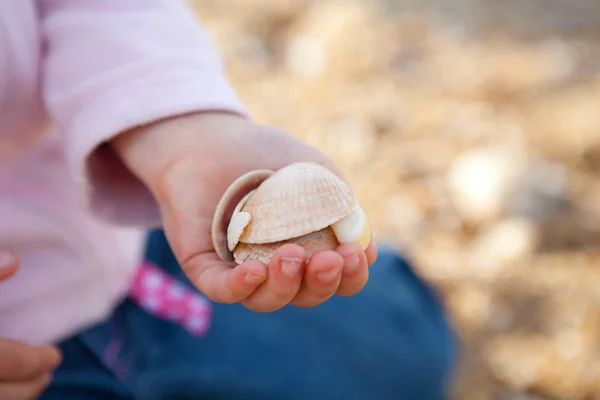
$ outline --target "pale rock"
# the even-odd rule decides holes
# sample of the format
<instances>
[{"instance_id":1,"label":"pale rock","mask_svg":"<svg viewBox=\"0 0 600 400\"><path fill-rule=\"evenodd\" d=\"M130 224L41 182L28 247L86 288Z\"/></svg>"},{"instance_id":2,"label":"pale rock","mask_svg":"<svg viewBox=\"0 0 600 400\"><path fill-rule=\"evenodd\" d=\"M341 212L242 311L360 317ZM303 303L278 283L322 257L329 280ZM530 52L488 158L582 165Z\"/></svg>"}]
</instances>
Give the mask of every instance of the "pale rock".
<instances>
[{"instance_id":1,"label":"pale rock","mask_svg":"<svg viewBox=\"0 0 600 400\"><path fill-rule=\"evenodd\" d=\"M507 337L492 341L486 349L485 356L489 366L498 378L506 382L512 387L518 389L527 389L536 382L545 367L551 362L552 354L550 349L547 345L546 341L540 339L517 337Z\"/></svg>"},{"instance_id":2,"label":"pale rock","mask_svg":"<svg viewBox=\"0 0 600 400\"><path fill-rule=\"evenodd\" d=\"M352 162L354 164L360 165L372 159L375 147L375 136L371 125L365 119L354 117L348 117L331 124L325 139L325 146L335 151L336 155Z\"/></svg>"},{"instance_id":3,"label":"pale rock","mask_svg":"<svg viewBox=\"0 0 600 400\"><path fill-rule=\"evenodd\" d=\"M323 41L317 37L312 37L308 35L304 35L295 38L288 47L286 53L285 58L287 67L299 75L310 76L316 76L321 74L325 67L326 60L325 47Z\"/></svg>"},{"instance_id":4,"label":"pale rock","mask_svg":"<svg viewBox=\"0 0 600 400\"><path fill-rule=\"evenodd\" d=\"M236 53L235 56L243 60L263 65L271 61L272 57L266 44L261 38L254 36L248 35L236 41L237 44L234 48Z\"/></svg>"},{"instance_id":5,"label":"pale rock","mask_svg":"<svg viewBox=\"0 0 600 400\"><path fill-rule=\"evenodd\" d=\"M490 126L490 121L494 121L494 114L490 108L480 103L462 105L453 113L446 126L443 132L457 138L457 140L463 139L474 140L486 137L494 133L494 131Z\"/></svg>"},{"instance_id":6,"label":"pale rock","mask_svg":"<svg viewBox=\"0 0 600 400\"><path fill-rule=\"evenodd\" d=\"M513 219L509 219L498 222L482 232L474 241L469 248L469 253L468 264L475 274L479 276L483 279L492 279L502 273L502 269L510 264L524 259L534 253L537 242L537 234L535 225L525 220Z\"/></svg>"},{"instance_id":7,"label":"pale rock","mask_svg":"<svg viewBox=\"0 0 600 400\"><path fill-rule=\"evenodd\" d=\"M576 329L561 329L554 338L556 344L556 348L562 359L571 360L580 357L586 347L581 332Z\"/></svg>"},{"instance_id":8,"label":"pale rock","mask_svg":"<svg viewBox=\"0 0 600 400\"><path fill-rule=\"evenodd\" d=\"M560 82L569 78L575 73L577 66L579 55L576 48L574 46L563 40L554 39L548 41L543 45L542 49L544 52L548 63L552 68L552 78L556 81Z\"/></svg>"},{"instance_id":9,"label":"pale rock","mask_svg":"<svg viewBox=\"0 0 600 400\"><path fill-rule=\"evenodd\" d=\"M366 2L350 0L339 0L318 2L299 18L291 28L285 59L287 66L299 74L314 76L329 72L328 78L332 76L341 77L347 74L351 75L367 71L379 61L388 57L388 53L384 49L389 46L377 46L384 38L379 31L372 29L372 25L376 20L374 14L374 6ZM379 30L384 30L382 25Z\"/></svg>"},{"instance_id":10,"label":"pale rock","mask_svg":"<svg viewBox=\"0 0 600 400\"><path fill-rule=\"evenodd\" d=\"M394 234L398 243L402 251L410 251L418 242L419 234L424 228L423 224L425 217L422 209L415 201L407 196L396 194L388 197L384 211L386 224Z\"/></svg>"},{"instance_id":11,"label":"pale rock","mask_svg":"<svg viewBox=\"0 0 600 400\"><path fill-rule=\"evenodd\" d=\"M508 307L502 304L497 304L494 308L488 322L488 327L497 332L506 332L510 330L513 326L515 318L514 312Z\"/></svg>"},{"instance_id":12,"label":"pale rock","mask_svg":"<svg viewBox=\"0 0 600 400\"><path fill-rule=\"evenodd\" d=\"M566 206L565 199L567 186L565 166L557 163L541 162L531 163L522 174L518 182L518 188L514 191L514 195L509 201L508 207L512 215L535 221L539 221L544 220L563 210Z\"/></svg>"},{"instance_id":13,"label":"pale rock","mask_svg":"<svg viewBox=\"0 0 600 400\"><path fill-rule=\"evenodd\" d=\"M470 151L458 156L451 165L447 175L449 191L454 205L459 213L466 221L477 224L487 222L498 217L504 212L509 198L512 194L518 182L519 177L523 169L523 165L518 157L512 155L509 151L494 149L484 148Z\"/></svg>"},{"instance_id":14,"label":"pale rock","mask_svg":"<svg viewBox=\"0 0 600 400\"><path fill-rule=\"evenodd\" d=\"M460 289L456 290L448 300L457 316L463 325L474 326L485 325L490 319L493 313L493 309L495 305L492 297L490 291L475 285L466 285Z\"/></svg>"}]
</instances>

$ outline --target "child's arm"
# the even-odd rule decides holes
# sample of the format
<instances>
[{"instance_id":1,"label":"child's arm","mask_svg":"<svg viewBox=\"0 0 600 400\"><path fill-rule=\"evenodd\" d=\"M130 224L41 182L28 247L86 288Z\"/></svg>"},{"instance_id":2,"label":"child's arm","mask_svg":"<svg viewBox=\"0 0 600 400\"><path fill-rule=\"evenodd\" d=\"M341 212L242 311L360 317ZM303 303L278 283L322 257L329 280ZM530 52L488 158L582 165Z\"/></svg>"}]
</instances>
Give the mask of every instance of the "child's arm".
<instances>
[{"instance_id":1,"label":"child's arm","mask_svg":"<svg viewBox=\"0 0 600 400\"><path fill-rule=\"evenodd\" d=\"M69 162L86 200L96 214L120 223L162 223L174 252L191 281L211 300L228 303L239 302L256 311L273 311L290 303L306 307L320 304L334 294L351 295L361 290L367 280L368 268L377 255L374 246L364 251L357 245L343 245L335 250L319 252L307 259L304 249L296 245L281 246L268 266L254 259L235 267L220 260L213 249L211 238L211 221L218 201L228 186L241 174L259 168L278 169L297 160L319 162L336 171L335 165L319 151L282 132L251 124L225 77L220 61L203 31L182 0L105 0L99 1L39 0L47 48L45 59L44 90L48 110L66 133Z\"/></svg>"},{"instance_id":2,"label":"child's arm","mask_svg":"<svg viewBox=\"0 0 600 400\"><path fill-rule=\"evenodd\" d=\"M177 0L105 0L99 1L39 0L42 31L46 55L43 59L43 90L45 104L52 117L66 136L68 160L75 179L80 186L85 200L96 214L122 224L158 224L159 211L154 200L144 185L128 171L105 143L120 133L135 126L151 123L162 118L195 111L220 110L245 115L245 111L223 73L222 64L206 33L199 25L185 1Z\"/></svg>"}]
</instances>

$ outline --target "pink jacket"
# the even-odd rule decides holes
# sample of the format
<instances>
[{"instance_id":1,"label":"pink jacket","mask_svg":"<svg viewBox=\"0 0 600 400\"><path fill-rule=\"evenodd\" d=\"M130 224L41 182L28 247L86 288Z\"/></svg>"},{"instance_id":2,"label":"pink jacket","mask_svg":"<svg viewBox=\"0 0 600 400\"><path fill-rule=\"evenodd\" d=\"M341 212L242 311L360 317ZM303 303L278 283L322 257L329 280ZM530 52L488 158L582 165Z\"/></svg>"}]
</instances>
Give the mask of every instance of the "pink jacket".
<instances>
[{"instance_id":1,"label":"pink jacket","mask_svg":"<svg viewBox=\"0 0 600 400\"><path fill-rule=\"evenodd\" d=\"M13 278L0 283L0 336L35 343L56 342L105 318L124 296L142 254L144 228L160 223L158 209L148 190L118 162L105 157L96 148L123 130L167 116L195 110L221 109L246 114L223 72L220 59L185 1L176 0L14 0L0 2L0 248L15 251L22 260L21 269Z\"/></svg>"}]
</instances>

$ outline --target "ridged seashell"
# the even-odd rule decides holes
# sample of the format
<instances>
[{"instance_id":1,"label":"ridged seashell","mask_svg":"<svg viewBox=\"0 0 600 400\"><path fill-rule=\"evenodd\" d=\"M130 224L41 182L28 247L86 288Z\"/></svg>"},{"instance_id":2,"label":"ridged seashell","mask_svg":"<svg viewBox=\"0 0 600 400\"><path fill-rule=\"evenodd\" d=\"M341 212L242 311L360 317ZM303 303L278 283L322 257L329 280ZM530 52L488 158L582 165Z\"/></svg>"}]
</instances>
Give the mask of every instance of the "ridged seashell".
<instances>
[{"instance_id":1,"label":"ridged seashell","mask_svg":"<svg viewBox=\"0 0 600 400\"><path fill-rule=\"evenodd\" d=\"M358 243L365 248L370 241L371 233L366 213L359 204L355 194L345 182L322 165L311 163L296 163L285 167L273 173L269 171L255 171L244 175L236 180L226 192L219 203L213 224L213 242L218 255L225 260L232 260L231 251L237 264L253 258L267 263L277 248L286 243L295 243L305 248L308 257L319 250L334 249L341 243ZM228 217L230 223L225 227Z\"/></svg>"},{"instance_id":2,"label":"ridged seashell","mask_svg":"<svg viewBox=\"0 0 600 400\"><path fill-rule=\"evenodd\" d=\"M348 216L354 209L356 202L356 196L347 184L326 168L317 164L307 163L296 163L281 169L264 181L248 199L241 211L251 214L252 218L239 239L243 243L271 243L301 236L324 228Z\"/></svg>"}]
</instances>

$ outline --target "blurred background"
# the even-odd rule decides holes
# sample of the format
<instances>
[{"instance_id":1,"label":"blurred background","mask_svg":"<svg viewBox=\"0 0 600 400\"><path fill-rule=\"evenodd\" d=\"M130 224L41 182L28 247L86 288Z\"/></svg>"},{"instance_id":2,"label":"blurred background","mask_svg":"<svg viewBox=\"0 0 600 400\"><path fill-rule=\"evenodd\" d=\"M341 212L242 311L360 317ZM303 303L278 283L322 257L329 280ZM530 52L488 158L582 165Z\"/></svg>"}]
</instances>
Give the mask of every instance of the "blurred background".
<instances>
[{"instance_id":1,"label":"blurred background","mask_svg":"<svg viewBox=\"0 0 600 400\"><path fill-rule=\"evenodd\" d=\"M194 8L226 58L229 75L257 121L281 127L324 151L341 166L373 219L378 241L395 245L413 260L419 273L441 292L462 342L460 365L452 385L452 400L600 399L600 0L192 0Z\"/></svg>"}]
</instances>

